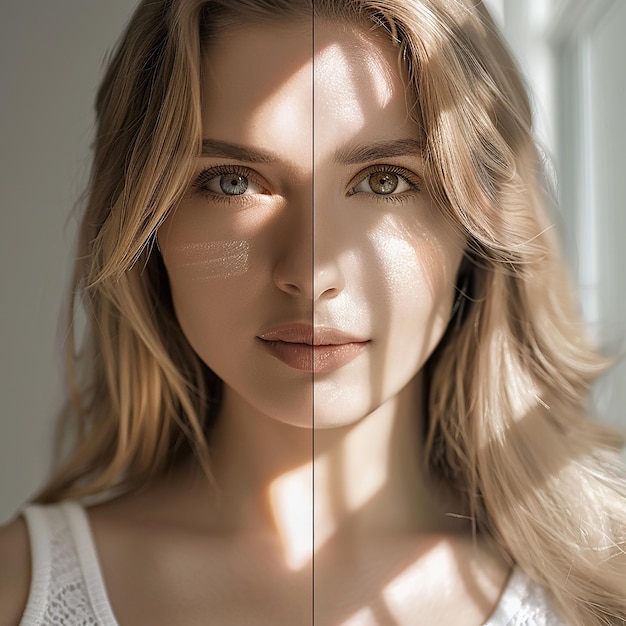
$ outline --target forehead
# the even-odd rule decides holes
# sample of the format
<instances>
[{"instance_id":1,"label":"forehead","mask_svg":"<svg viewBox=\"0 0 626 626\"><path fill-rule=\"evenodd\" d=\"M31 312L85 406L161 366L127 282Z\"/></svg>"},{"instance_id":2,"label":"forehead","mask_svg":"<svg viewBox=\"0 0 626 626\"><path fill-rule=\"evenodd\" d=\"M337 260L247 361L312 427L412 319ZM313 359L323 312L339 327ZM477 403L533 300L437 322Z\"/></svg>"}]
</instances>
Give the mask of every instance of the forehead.
<instances>
[{"instance_id":1,"label":"forehead","mask_svg":"<svg viewBox=\"0 0 626 626\"><path fill-rule=\"evenodd\" d=\"M398 49L382 34L374 33L359 25L316 22L314 32L310 24L266 24L240 27L229 33L221 32L206 49L203 60L202 91L203 134L213 139L256 145L292 155L310 149L315 134L316 150L336 148L332 144L376 132L402 136L411 124L408 118L404 72L398 62Z\"/></svg>"}]
</instances>

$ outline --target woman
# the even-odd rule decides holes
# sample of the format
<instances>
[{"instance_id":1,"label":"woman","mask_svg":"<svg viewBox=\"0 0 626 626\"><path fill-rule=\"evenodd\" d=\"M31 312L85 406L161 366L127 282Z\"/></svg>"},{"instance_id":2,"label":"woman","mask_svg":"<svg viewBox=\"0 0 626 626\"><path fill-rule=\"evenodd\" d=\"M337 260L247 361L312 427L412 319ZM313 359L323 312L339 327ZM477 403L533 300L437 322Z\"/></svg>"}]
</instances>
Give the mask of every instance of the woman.
<instances>
[{"instance_id":1,"label":"woman","mask_svg":"<svg viewBox=\"0 0 626 626\"><path fill-rule=\"evenodd\" d=\"M69 458L35 500L20 519L3 531L0 606L7 623L201 624L623 624L626 619L624 537L626 483L617 456L618 437L586 416L584 395L604 366L585 341L546 218L526 95L517 72L483 7L472 0L355 1L229 0L142 1L119 45L97 97L98 126L92 179L82 227L74 293L81 294L88 318L85 346L78 356L70 345L71 430L76 436Z\"/></svg>"}]
</instances>

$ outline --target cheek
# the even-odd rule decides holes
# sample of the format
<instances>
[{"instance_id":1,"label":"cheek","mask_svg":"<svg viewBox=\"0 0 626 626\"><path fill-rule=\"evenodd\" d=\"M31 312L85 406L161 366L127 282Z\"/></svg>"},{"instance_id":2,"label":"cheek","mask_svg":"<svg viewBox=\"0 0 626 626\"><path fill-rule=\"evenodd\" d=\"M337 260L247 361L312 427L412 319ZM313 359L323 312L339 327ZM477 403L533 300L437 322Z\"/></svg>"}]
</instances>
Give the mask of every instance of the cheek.
<instances>
[{"instance_id":1,"label":"cheek","mask_svg":"<svg viewBox=\"0 0 626 626\"><path fill-rule=\"evenodd\" d=\"M382 357L380 369L383 390L387 393L412 379L421 369L440 341L450 319L455 291L454 284L457 268L462 255L463 242L449 238L445 231L429 226L390 222L373 234L371 241L377 252L379 259L378 266L381 273L381 284L373 290L383 294L386 289L386 298L380 299L374 312L375 324L380 330Z\"/></svg>"},{"instance_id":2,"label":"cheek","mask_svg":"<svg viewBox=\"0 0 626 626\"><path fill-rule=\"evenodd\" d=\"M431 293L434 280L434 264L430 253L425 254L424 248L418 250L414 241L395 236L386 232L373 237L373 244L377 251L378 263L384 284L384 289L387 289L389 298L393 301L403 300L408 297L412 300L414 295L426 289Z\"/></svg>"},{"instance_id":3,"label":"cheek","mask_svg":"<svg viewBox=\"0 0 626 626\"><path fill-rule=\"evenodd\" d=\"M249 269L250 242L243 240L235 240L231 241L184 242L177 245L167 246L167 254L163 257L171 277L188 282L207 283L235 278L246 274Z\"/></svg>"},{"instance_id":4,"label":"cheek","mask_svg":"<svg viewBox=\"0 0 626 626\"><path fill-rule=\"evenodd\" d=\"M249 273L250 259L250 244L246 241L230 241L226 242L191 243L169 248L162 254L167 271L174 305L178 319L186 334L203 335L212 329L211 321L221 323L228 315L229 310L237 306L237 295L241 293Z\"/></svg>"},{"instance_id":5,"label":"cheek","mask_svg":"<svg viewBox=\"0 0 626 626\"><path fill-rule=\"evenodd\" d=\"M192 210L180 211L165 221L158 233L159 248L168 274L174 307L180 325L189 342L205 362L213 345L219 345L220 340L225 334L225 329L236 325L236 312L242 309L242 294L249 294L254 288L255 281L251 269L253 265L251 257L254 253L253 239L243 238L247 233L224 229L215 224L211 224L205 217L199 218Z\"/></svg>"},{"instance_id":6,"label":"cheek","mask_svg":"<svg viewBox=\"0 0 626 626\"><path fill-rule=\"evenodd\" d=\"M377 253L379 271L382 279L380 288L388 290L388 298L398 315L428 315L446 313L451 305L454 293L454 282L457 268L462 255L462 242L459 238L451 236L441 228L430 225L407 224L389 219L371 234L371 244Z\"/></svg>"},{"instance_id":7,"label":"cheek","mask_svg":"<svg viewBox=\"0 0 626 626\"><path fill-rule=\"evenodd\" d=\"M208 219L208 211L196 202L183 202L179 208L169 216L158 231L157 240L168 272L175 281L207 283L235 278L248 272L250 265L250 246L249 239L244 233L220 227L220 220Z\"/></svg>"}]
</instances>

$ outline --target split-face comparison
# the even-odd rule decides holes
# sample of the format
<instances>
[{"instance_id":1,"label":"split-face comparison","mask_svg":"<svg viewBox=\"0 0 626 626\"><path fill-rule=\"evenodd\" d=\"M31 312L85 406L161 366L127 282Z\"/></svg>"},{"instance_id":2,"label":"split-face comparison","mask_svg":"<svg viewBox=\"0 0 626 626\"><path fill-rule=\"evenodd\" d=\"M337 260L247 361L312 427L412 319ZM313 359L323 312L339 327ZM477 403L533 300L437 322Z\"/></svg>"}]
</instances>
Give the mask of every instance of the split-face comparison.
<instances>
[{"instance_id":1,"label":"split-face comparison","mask_svg":"<svg viewBox=\"0 0 626 626\"><path fill-rule=\"evenodd\" d=\"M326 428L352 424L392 399L416 377L448 325L455 291L454 282L465 244L432 203L424 187L418 130L408 113L406 78L398 68L398 50L383 36L356 26L318 23L313 41L310 25L251 25L217 37L205 50L202 80L203 152L187 192L160 229L158 237L180 326L197 354L224 382L224 396L231 406L246 407L278 421L304 427Z\"/></svg>"}]
</instances>

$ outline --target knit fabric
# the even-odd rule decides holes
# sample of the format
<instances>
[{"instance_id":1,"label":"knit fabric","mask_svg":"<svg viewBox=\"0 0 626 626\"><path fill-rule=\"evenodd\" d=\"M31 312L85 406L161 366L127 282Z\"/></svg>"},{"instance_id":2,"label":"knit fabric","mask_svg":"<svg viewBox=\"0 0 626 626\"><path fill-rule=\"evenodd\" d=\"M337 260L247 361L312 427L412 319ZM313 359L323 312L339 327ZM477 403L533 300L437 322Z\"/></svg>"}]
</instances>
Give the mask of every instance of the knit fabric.
<instances>
[{"instance_id":1,"label":"knit fabric","mask_svg":"<svg viewBox=\"0 0 626 626\"><path fill-rule=\"evenodd\" d=\"M32 557L32 577L30 595L20 626L118 626L108 600L87 516L81 505L76 502L70 501L48 506L31 505L22 512L28 527ZM514 569L496 608L484 626L567 626L553 609L548 595L519 569Z\"/></svg>"},{"instance_id":2,"label":"knit fabric","mask_svg":"<svg viewBox=\"0 0 626 626\"><path fill-rule=\"evenodd\" d=\"M20 626L118 626L109 604L86 514L83 508L76 502L65 502L57 505L45 506L28 506L23 513L28 527L32 557L32 575L30 595Z\"/></svg>"}]
</instances>

